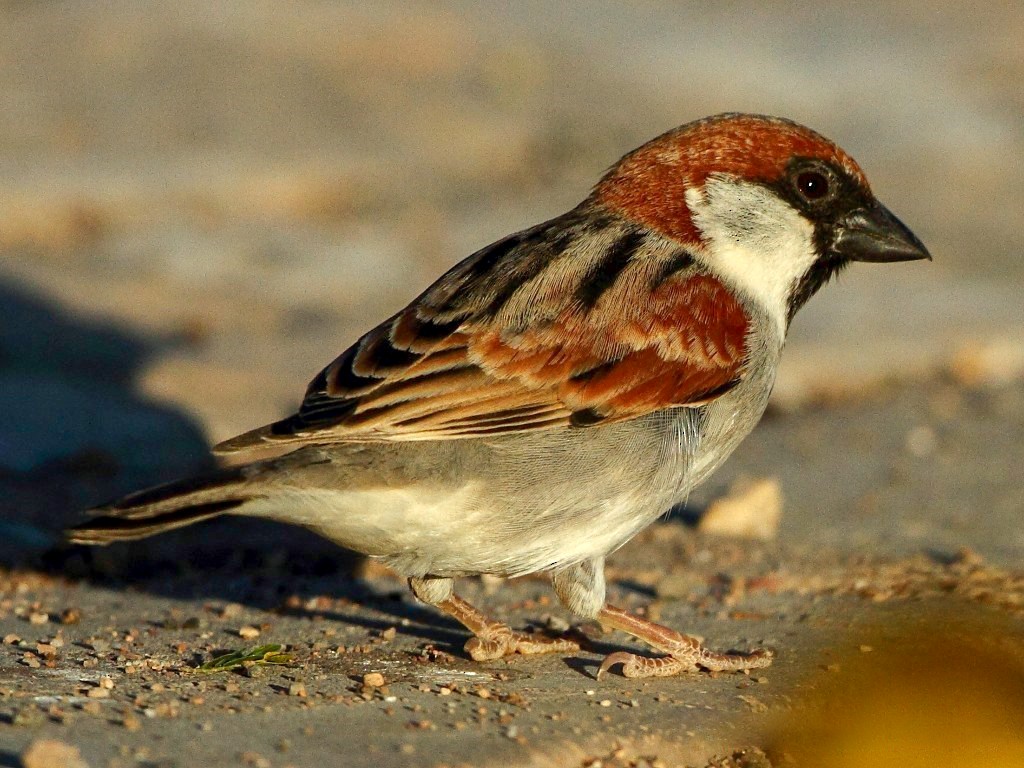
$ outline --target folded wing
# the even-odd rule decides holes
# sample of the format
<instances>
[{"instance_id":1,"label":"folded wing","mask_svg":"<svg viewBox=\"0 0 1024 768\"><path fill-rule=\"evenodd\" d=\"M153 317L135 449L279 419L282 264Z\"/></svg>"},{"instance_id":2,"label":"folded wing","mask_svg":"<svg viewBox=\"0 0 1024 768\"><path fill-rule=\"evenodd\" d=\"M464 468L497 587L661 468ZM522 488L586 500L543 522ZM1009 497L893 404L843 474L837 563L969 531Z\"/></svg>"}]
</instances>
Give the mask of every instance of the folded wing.
<instances>
[{"instance_id":1,"label":"folded wing","mask_svg":"<svg viewBox=\"0 0 1024 768\"><path fill-rule=\"evenodd\" d=\"M615 217L579 209L498 242L462 261L401 312L365 335L314 379L297 414L219 445L219 452L232 452L268 442L325 443L347 441L459 438L560 427L580 427L632 418L671 406L700 405L732 387L743 375L747 318L741 305L719 281L702 271L687 248Z\"/></svg>"}]
</instances>

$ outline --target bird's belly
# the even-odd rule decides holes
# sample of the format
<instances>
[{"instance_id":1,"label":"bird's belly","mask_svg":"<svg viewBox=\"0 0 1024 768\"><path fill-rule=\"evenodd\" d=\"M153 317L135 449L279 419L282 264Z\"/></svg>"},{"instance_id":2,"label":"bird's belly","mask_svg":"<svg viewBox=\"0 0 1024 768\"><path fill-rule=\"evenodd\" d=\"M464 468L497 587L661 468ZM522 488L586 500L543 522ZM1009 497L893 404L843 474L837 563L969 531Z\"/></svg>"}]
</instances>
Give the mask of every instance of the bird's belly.
<instances>
[{"instance_id":1,"label":"bird's belly","mask_svg":"<svg viewBox=\"0 0 1024 768\"><path fill-rule=\"evenodd\" d=\"M454 576L483 573L512 576L550 569L602 556L622 545L685 496L694 483L715 468L734 445L737 428L745 434L751 425L732 425L729 439L705 440L706 413L683 408L600 428L523 435L510 439L449 441L443 444L395 443L330 453L331 461L305 470L320 476L308 477L242 513L260 514L302 525L350 549L380 558L406 576Z\"/></svg>"},{"instance_id":2,"label":"bird's belly","mask_svg":"<svg viewBox=\"0 0 1024 768\"><path fill-rule=\"evenodd\" d=\"M352 550L381 559L405 576L457 576L484 573L515 576L598 557L619 547L671 506L672 499L661 486L624 488L621 483L582 479L574 488L558 482L558 473L549 473L544 489L530 493L525 485L510 488L507 483L468 479L460 485L426 483L393 488L381 487L358 490L304 488L280 494L245 509L243 513L269 516L305 527ZM636 467L638 477L651 473Z\"/></svg>"}]
</instances>

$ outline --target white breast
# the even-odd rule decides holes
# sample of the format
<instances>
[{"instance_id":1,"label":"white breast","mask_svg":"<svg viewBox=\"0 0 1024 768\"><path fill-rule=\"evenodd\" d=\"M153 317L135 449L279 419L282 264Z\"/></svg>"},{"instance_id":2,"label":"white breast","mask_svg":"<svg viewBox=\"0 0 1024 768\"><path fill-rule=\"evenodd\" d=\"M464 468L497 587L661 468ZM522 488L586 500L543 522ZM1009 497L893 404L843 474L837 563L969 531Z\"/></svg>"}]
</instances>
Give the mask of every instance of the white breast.
<instances>
[{"instance_id":1,"label":"white breast","mask_svg":"<svg viewBox=\"0 0 1024 768\"><path fill-rule=\"evenodd\" d=\"M784 336L788 320L788 300L795 285L814 263L816 255L813 245L813 226L805 217L771 190L761 185L738 181L730 177L710 176L703 188L695 187L687 190L686 199L694 220L706 243L706 253L700 254L710 267L766 309L777 326L780 336Z\"/></svg>"}]
</instances>

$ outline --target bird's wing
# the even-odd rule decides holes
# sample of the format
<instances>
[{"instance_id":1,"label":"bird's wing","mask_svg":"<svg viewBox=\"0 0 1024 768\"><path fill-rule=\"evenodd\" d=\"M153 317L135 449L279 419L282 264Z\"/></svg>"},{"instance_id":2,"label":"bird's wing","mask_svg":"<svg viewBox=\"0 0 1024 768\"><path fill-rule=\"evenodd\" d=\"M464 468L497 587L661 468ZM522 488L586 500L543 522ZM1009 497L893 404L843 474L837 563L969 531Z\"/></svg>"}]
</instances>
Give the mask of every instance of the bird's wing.
<instances>
[{"instance_id":1,"label":"bird's wing","mask_svg":"<svg viewBox=\"0 0 1024 768\"><path fill-rule=\"evenodd\" d=\"M461 262L401 312L368 333L313 379L297 414L219 445L219 452L233 452L267 442L327 443L360 440L416 440L469 437L560 427L581 427L631 418L668 407L703 404L732 387L743 375L748 320L740 303L717 279L699 269L688 249L616 217L578 211L501 240Z\"/></svg>"}]
</instances>

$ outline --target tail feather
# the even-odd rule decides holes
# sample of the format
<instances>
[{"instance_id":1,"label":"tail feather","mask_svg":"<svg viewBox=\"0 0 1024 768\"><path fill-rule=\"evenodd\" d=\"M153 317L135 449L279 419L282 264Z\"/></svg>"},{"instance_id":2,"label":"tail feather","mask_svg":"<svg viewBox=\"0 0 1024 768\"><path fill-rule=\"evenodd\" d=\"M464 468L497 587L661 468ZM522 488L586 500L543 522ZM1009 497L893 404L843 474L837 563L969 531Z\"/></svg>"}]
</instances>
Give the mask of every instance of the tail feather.
<instances>
[{"instance_id":1,"label":"tail feather","mask_svg":"<svg viewBox=\"0 0 1024 768\"><path fill-rule=\"evenodd\" d=\"M135 493L104 506L91 510L92 517L65 532L71 543L99 545L142 538L188 525L217 516L240 506L256 496L246 489L247 467L232 467L210 474L169 483Z\"/></svg>"}]
</instances>

